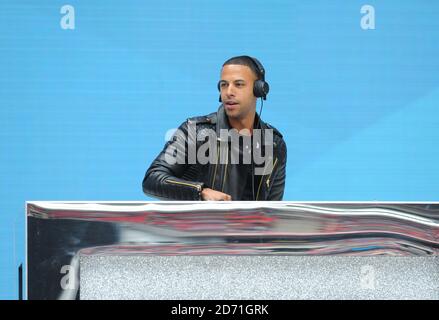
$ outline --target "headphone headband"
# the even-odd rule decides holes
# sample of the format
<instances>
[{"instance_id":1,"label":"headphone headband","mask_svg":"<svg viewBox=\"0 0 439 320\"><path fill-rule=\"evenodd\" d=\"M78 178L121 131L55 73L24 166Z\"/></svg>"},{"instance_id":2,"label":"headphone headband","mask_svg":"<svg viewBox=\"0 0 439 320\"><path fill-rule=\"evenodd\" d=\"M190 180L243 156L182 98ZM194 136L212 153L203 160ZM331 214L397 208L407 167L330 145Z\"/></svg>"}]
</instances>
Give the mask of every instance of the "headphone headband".
<instances>
[{"instance_id":1,"label":"headphone headband","mask_svg":"<svg viewBox=\"0 0 439 320\"><path fill-rule=\"evenodd\" d=\"M252 62L256 67L258 71L260 76L261 76L261 80L265 81L265 70L264 68L258 59L255 58L250 56L243 56L245 57L252 61Z\"/></svg>"}]
</instances>

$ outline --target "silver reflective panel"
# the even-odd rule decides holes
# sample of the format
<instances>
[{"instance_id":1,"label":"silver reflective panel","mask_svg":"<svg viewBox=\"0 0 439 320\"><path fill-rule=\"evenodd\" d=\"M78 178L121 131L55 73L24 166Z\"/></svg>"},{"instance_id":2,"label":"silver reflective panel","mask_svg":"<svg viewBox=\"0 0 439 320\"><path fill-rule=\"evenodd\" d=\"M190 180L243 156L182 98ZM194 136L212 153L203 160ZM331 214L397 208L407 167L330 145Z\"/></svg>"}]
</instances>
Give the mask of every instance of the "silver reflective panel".
<instances>
[{"instance_id":1,"label":"silver reflective panel","mask_svg":"<svg viewBox=\"0 0 439 320\"><path fill-rule=\"evenodd\" d=\"M353 298L437 298L438 284L437 263L439 244L439 203L370 203L347 202L341 203L259 202L27 202L27 282L29 299L106 299L110 298L165 299L186 299L199 298L226 299ZM415 290L419 296L410 294L407 285L397 290L394 286L398 278L390 276L390 270L398 270L403 280L418 279L413 288L425 283L429 284L428 290ZM375 282L373 291L364 291L362 279L376 272L381 273L381 286L388 279L387 290L378 290ZM258 278L264 284L251 291L237 290L246 283L256 283ZM349 290L335 291L334 283L350 285L358 279L358 285ZM335 282L327 265L339 268L339 280ZM169 287L171 278L194 286ZM232 280L220 286L214 285L221 277ZM275 283L286 283L289 290L279 290ZM180 263L183 271L176 274L171 273ZM271 273L272 286L265 281ZM393 260L377 260L381 255ZM310 272L304 274L297 271L304 268ZM327 281L324 285L320 279L324 274ZM217 266L222 260L224 265L220 270ZM402 275L411 274L410 279ZM133 270L128 274L122 271ZM398 260L391 258L406 257ZM126 274L122 280L120 274Z\"/></svg>"}]
</instances>

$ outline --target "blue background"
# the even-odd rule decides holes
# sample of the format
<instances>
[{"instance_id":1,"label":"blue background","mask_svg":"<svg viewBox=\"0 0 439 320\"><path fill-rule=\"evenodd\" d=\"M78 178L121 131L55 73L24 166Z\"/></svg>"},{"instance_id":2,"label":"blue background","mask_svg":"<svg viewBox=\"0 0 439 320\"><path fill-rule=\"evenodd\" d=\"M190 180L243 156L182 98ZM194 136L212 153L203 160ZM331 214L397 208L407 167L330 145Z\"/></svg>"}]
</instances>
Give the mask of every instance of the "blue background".
<instances>
[{"instance_id":1,"label":"blue background","mask_svg":"<svg viewBox=\"0 0 439 320\"><path fill-rule=\"evenodd\" d=\"M287 182L284 200L439 201L438 179L439 98L439 2L435 1L194 1L58 1L54 0L24 1L1 0L0 8L0 298L18 298L17 267L24 259L24 209L26 200L149 200L142 194L141 181L146 169L164 145L166 131L177 126L188 117L210 113L218 108L216 85L222 63L231 56L245 54L256 56L265 66L271 89L262 117L283 133L288 146ZM361 7L366 4L374 5L376 12L376 30L364 30L360 27ZM67 3L75 7L75 30L62 30L60 8Z\"/></svg>"}]
</instances>

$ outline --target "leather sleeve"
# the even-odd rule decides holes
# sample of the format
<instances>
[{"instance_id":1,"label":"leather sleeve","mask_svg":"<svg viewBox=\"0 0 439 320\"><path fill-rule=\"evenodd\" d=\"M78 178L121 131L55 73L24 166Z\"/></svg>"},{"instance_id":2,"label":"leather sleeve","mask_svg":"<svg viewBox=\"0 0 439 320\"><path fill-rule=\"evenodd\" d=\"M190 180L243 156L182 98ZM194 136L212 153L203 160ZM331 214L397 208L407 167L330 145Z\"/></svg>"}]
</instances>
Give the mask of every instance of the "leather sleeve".
<instances>
[{"instance_id":1,"label":"leather sleeve","mask_svg":"<svg viewBox=\"0 0 439 320\"><path fill-rule=\"evenodd\" d=\"M282 139L282 143L280 147L280 158L279 156L280 161L279 166L275 173L275 177L273 183L273 185L267 198L267 200L272 201L282 201L284 193L286 176L287 149L285 142Z\"/></svg>"},{"instance_id":2,"label":"leather sleeve","mask_svg":"<svg viewBox=\"0 0 439 320\"><path fill-rule=\"evenodd\" d=\"M191 142L196 144L196 140L188 138L187 122L185 121L178 129L171 139L165 145L163 149L153 162L146 172L142 184L143 192L147 195L165 200L201 200L201 191L204 186L203 182L189 181L181 178L189 166L188 161L188 146Z\"/></svg>"}]
</instances>

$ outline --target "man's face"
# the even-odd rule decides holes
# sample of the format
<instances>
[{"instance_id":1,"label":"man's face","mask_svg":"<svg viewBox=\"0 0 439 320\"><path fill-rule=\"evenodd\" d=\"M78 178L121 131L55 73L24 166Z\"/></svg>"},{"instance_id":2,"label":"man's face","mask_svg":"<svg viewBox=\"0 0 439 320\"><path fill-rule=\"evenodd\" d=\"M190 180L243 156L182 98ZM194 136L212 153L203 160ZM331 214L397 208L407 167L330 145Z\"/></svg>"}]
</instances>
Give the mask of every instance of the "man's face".
<instances>
[{"instance_id":1,"label":"man's face","mask_svg":"<svg viewBox=\"0 0 439 320\"><path fill-rule=\"evenodd\" d=\"M251 69L247 66L230 64L232 65L225 65L221 71L220 90L221 97L227 116L238 119L243 119L250 115L252 111L254 112L256 104L256 98L253 93L253 89L254 81L258 79Z\"/></svg>"}]
</instances>

